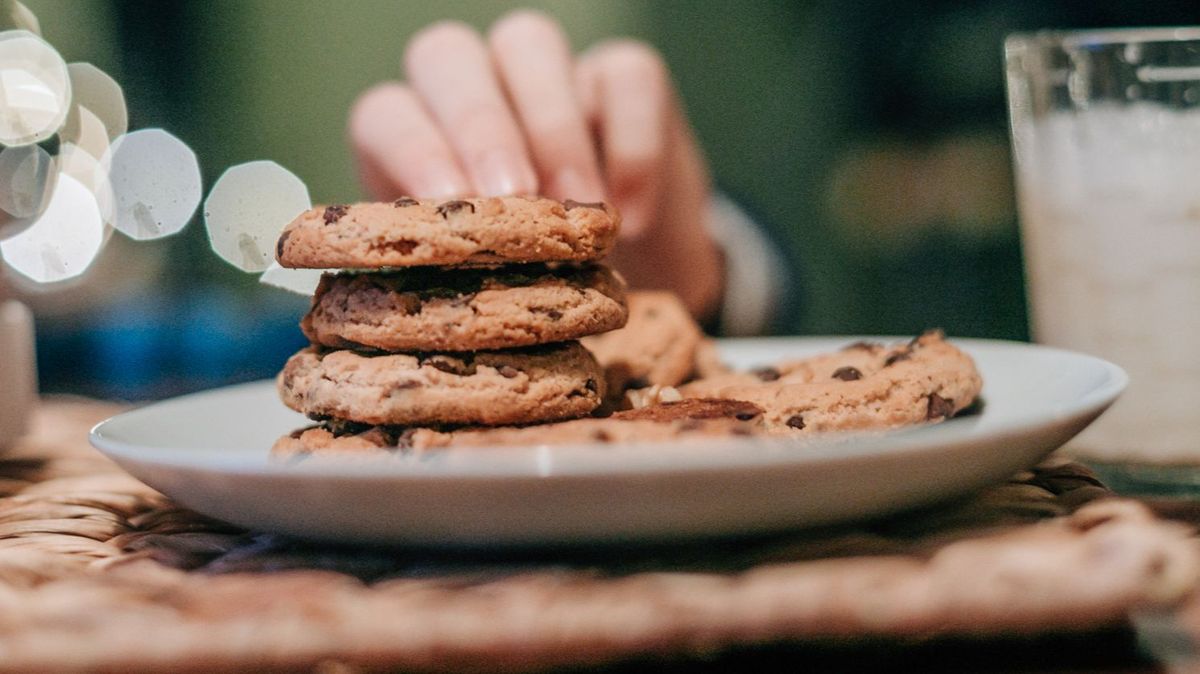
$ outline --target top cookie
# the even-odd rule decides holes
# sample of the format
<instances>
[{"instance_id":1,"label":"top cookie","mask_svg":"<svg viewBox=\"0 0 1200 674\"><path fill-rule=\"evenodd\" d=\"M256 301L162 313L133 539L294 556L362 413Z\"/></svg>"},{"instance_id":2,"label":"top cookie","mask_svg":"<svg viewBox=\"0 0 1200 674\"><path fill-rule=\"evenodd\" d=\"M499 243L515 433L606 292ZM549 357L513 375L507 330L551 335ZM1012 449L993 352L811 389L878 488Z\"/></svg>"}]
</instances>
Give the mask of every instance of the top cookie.
<instances>
[{"instance_id":1,"label":"top cookie","mask_svg":"<svg viewBox=\"0 0 1200 674\"><path fill-rule=\"evenodd\" d=\"M390 267L503 264L510 263L564 261L592 261L604 257L614 244L620 220L617 210L606 204L563 201L534 197L496 197L443 201L421 201L405 197L392 202L365 203L316 207L301 214L284 229L277 243L276 258L282 266L290 268L349 268L372 269Z\"/></svg>"}]
</instances>

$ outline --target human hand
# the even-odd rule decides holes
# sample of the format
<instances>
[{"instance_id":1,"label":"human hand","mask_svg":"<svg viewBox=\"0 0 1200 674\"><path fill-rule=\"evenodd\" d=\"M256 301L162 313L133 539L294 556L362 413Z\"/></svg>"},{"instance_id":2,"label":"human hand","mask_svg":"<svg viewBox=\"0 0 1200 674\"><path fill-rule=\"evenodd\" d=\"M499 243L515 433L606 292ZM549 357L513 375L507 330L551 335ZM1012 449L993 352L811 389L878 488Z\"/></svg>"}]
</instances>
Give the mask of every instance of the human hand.
<instances>
[{"instance_id":1,"label":"human hand","mask_svg":"<svg viewBox=\"0 0 1200 674\"><path fill-rule=\"evenodd\" d=\"M697 317L709 317L719 305L722 285L722 255L705 228L710 187L706 163L691 131L660 55L645 44L624 40L601 43L575 58L560 25L544 15L521 9L495 22L485 39L468 26L453 22L436 23L414 35L403 58L408 83L384 82L363 93L350 113L349 132L365 187L378 199L391 199L404 195L440 199L467 195L542 194L558 199L609 200L623 213L622 235L612 260L634 287L674 289Z\"/></svg>"}]
</instances>

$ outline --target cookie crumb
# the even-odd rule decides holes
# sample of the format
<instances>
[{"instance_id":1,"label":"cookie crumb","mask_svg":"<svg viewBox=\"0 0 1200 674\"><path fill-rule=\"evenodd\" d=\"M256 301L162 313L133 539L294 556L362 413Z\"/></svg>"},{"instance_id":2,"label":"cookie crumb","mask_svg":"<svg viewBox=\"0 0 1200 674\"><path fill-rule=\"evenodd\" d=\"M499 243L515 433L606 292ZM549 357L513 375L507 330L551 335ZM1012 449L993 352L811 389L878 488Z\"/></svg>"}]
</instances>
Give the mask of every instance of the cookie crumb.
<instances>
[{"instance_id":1,"label":"cookie crumb","mask_svg":"<svg viewBox=\"0 0 1200 674\"><path fill-rule=\"evenodd\" d=\"M625 397L626 407L630 409L638 409L668 402L676 402L683 399L679 391L675 387L653 385L645 388L626 391Z\"/></svg>"}]
</instances>

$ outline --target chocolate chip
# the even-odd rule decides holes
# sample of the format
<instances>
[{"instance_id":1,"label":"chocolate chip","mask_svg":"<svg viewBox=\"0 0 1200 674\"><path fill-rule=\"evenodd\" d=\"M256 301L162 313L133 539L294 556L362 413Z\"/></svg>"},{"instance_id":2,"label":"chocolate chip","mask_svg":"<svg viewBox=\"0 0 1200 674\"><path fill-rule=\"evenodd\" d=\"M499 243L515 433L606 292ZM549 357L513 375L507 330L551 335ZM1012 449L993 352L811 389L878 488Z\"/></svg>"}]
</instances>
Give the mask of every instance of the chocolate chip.
<instances>
[{"instance_id":1,"label":"chocolate chip","mask_svg":"<svg viewBox=\"0 0 1200 674\"><path fill-rule=\"evenodd\" d=\"M497 368L500 375L506 378L513 378L517 377L520 371L513 367L508 365L503 365Z\"/></svg>"},{"instance_id":2,"label":"chocolate chip","mask_svg":"<svg viewBox=\"0 0 1200 674\"><path fill-rule=\"evenodd\" d=\"M392 386L391 391L397 391L417 388L421 386L420 382L413 380L401 380Z\"/></svg>"},{"instance_id":3,"label":"chocolate chip","mask_svg":"<svg viewBox=\"0 0 1200 674\"><path fill-rule=\"evenodd\" d=\"M408 428L393 436L392 442L390 444L399 449L408 449L413 447L414 443L414 437L418 429Z\"/></svg>"},{"instance_id":4,"label":"chocolate chip","mask_svg":"<svg viewBox=\"0 0 1200 674\"><path fill-rule=\"evenodd\" d=\"M753 419L758 415L754 413L750 412L743 412L735 414L735 418L740 421L749 421Z\"/></svg>"},{"instance_id":5,"label":"chocolate chip","mask_svg":"<svg viewBox=\"0 0 1200 674\"><path fill-rule=\"evenodd\" d=\"M545 312L548 317L549 318L554 321L557 321L561 319L563 315L560 311L552 309Z\"/></svg>"},{"instance_id":6,"label":"chocolate chip","mask_svg":"<svg viewBox=\"0 0 1200 674\"><path fill-rule=\"evenodd\" d=\"M417 241L410 239L400 239L393 241L386 241L373 244L372 248L376 250L385 250L394 252L403 255L410 255L418 245Z\"/></svg>"},{"instance_id":7,"label":"chocolate chip","mask_svg":"<svg viewBox=\"0 0 1200 674\"><path fill-rule=\"evenodd\" d=\"M954 404L952 399L943 398L935 393L931 393L928 397L927 419L932 420L940 418L947 418L953 415L954 411Z\"/></svg>"},{"instance_id":8,"label":"chocolate chip","mask_svg":"<svg viewBox=\"0 0 1200 674\"><path fill-rule=\"evenodd\" d=\"M863 375L857 368L847 366L836 369L832 375L833 378L845 381L853 381L861 379Z\"/></svg>"},{"instance_id":9,"label":"chocolate chip","mask_svg":"<svg viewBox=\"0 0 1200 674\"><path fill-rule=\"evenodd\" d=\"M346 420L331 419L325 423L327 428L335 437L341 437L363 433L371 429L372 425L363 423Z\"/></svg>"},{"instance_id":10,"label":"chocolate chip","mask_svg":"<svg viewBox=\"0 0 1200 674\"><path fill-rule=\"evenodd\" d=\"M326 225L332 224L336 222L348 212L348 206L344 205L332 205L326 207L323 214L323 220Z\"/></svg>"},{"instance_id":11,"label":"chocolate chip","mask_svg":"<svg viewBox=\"0 0 1200 674\"><path fill-rule=\"evenodd\" d=\"M278 260L282 257L285 244L291 234L291 230L287 229L282 232L276 246L276 259Z\"/></svg>"},{"instance_id":12,"label":"chocolate chip","mask_svg":"<svg viewBox=\"0 0 1200 674\"><path fill-rule=\"evenodd\" d=\"M410 197L405 196L395 200L392 205L395 207L403 207L410 206L419 205L419 201Z\"/></svg>"},{"instance_id":13,"label":"chocolate chip","mask_svg":"<svg viewBox=\"0 0 1200 674\"><path fill-rule=\"evenodd\" d=\"M422 365L428 365L436 369L446 373L458 376L465 376L475 374L475 368L474 364L465 360L454 359L444 356L434 356L426 358L422 361Z\"/></svg>"},{"instance_id":14,"label":"chocolate chip","mask_svg":"<svg viewBox=\"0 0 1200 674\"><path fill-rule=\"evenodd\" d=\"M585 388L589 391L595 393L598 389L597 383L595 379L589 378L585 384Z\"/></svg>"},{"instance_id":15,"label":"chocolate chip","mask_svg":"<svg viewBox=\"0 0 1200 674\"><path fill-rule=\"evenodd\" d=\"M360 438L364 441L381 448L389 448L393 446L395 441L395 434L385 427L375 427L361 434Z\"/></svg>"},{"instance_id":16,"label":"chocolate chip","mask_svg":"<svg viewBox=\"0 0 1200 674\"><path fill-rule=\"evenodd\" d=\"M785 422L787 426L795 429L800 430L805 428L805 422L801 414L796 414L789 417Z\"/></svg>"},{"instance_id":17,"label":"chocolate chip","mask_svg":"<svg viewBox=\"0 0 1200 674\"><path fill-rule=\"evenodd\" d=\"M866 341L857 341L846 346L841 349L843 351L852 351L856 350L873 351L881 346L880 344Z\"/></svg>"},{"instance_id":18,"label":"chocolate chip","mask_svg":"<svg viewBox=\"0 0 1200 674\"><path fill-rule=\"evenodd\" d=\"M402 313L406 315L415 315L421 312L422 304L419 297L416 293L407 292L405 293L400 293L397 298L397 302Z\"/></svg>"},{"instance_id":19,"label":"chocolate chip","mask_svg":"<svg viewBox=\"0 0 1200 674\"><path fill-rule=\"evenodd\" d=\"M910 359L912 355L911 351L907 349L898 350L889 355L884 362L884 367L887 367L899 362Z\"/></svg>"},{"instance_id":20,"label":"chocolate chip","mask_svg":"<svg viewBox=\"0 0 1200 674\"><path fill-rule=\"evenodd\" d=\"M604 209L604 202L581 202L570 199L567 199L562 202L564 207L567 211L578 208Z\"/></svg>"},{"instance_id":21,"label":"chocolate chip","mask_svg":"<svg viewBox=\"0 0 1200 674\"><path fill-rule=\"evenodd\" d=\"M593 439L599 442L608 443L612 441L610 434L604 429L596 429L591 434Z\"/></svg>"},{"instance_id":22,"label":"chocolate chip","mask_svg":"<svg viewBox=\"0 0 1200 674\"><path fill-rule=\"evenodd\" d=\"M450 214L458 211L464 208L469 208L473 214L475 211L475 207L471 202L460 200L452 200L439 205L436 210L437 214L441 215L445 219Z\"/></svg>"},{"instance_id":23,"label":"chocolate chip","mask_svg":"<svg viewBox=\"0 0 1200 674\"><path fill-rule=\"evenodd\" d=\"M779 380L782 375L778 369L771 367L763 367L751 371L751 373L758 377L762 381L766 382Z\"/></svg>"}]
</instances>

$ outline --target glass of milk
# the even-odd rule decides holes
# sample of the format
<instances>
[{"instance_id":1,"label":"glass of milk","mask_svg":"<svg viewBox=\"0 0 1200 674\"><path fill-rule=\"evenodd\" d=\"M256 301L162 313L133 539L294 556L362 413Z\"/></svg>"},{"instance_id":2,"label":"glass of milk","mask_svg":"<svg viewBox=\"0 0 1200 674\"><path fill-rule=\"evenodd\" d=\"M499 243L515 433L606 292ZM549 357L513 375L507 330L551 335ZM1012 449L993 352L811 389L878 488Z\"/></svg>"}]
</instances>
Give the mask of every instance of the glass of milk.
<instances>
[{"instance_id":1,"label":"glass of milk","mask_svg":"<svg viewBox=\"0 0 1200 674\"><path fill-rule=\"evenodd\" d=\"M1108 477L1138 487L1161 485L1200 488L1200 27L1035 33L1010 36L1005 45L1012 139L1033 334L1038 342L1102 356L1124 367L1132 377L1129 389L1113 408L1069 446L1076 456L1098 465Z\"/></svg>"}]
</instances>

